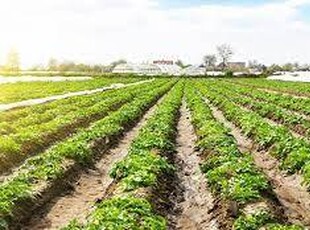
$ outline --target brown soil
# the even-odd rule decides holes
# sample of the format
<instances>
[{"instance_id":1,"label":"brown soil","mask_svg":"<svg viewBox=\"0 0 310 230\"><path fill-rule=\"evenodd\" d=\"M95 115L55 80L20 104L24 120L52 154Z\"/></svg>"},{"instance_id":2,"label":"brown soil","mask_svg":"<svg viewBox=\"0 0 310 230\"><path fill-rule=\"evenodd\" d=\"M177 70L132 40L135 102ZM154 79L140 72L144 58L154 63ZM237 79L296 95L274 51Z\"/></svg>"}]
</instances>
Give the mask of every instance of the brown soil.
<instances>
[{"instance_id":1,"label":"brown soil","mask_svg":"<svg viewBox=\"0 0 310 230\"><path fill-rule=\"evenodd\" d=\"M207 102L212 110L215 117L227 127L231 129L231 133L237 141L239 147L242 152L248 152L252 154L254 158L256 164L265 174L273 187L273 191L284 209L285 214L288 218L289 221L293 223L302 224L307 227L310 227L310 193L308 192L306 187L302 186L302 179L300 175L288 175L279 169L279 163L276 159L271 156L266 152L258 152L251 140L247 139L237 127L232 123L226 120L222 112L217 109Z\"/></svg>"},{"instance_id":2,"label":"brown soil","mask_svg":"<svg viewBox=\"0 0 310 230\"><path fill-rule=\"evenodd\" d=\"M32 217L30 221L22 229L36 230L39 229L58 229L66 225L72 219L76 218L81 222L83 222L87 216L93 209L96 202L100 201L110 187L113 181L109 176L109 171L114 164L116 162L124 157L127 153L130 144L137 135L139 130L153 113L156 107L154 105L143 117L137 125L123 137L115 148L109 150L104 156L93 168L82 174L78 181L68 193L54 199Z\"/></svg>"},{"instance_id":3,"label":"brown soil","mask_svg":"<svg viewBox=\"0 0 310 230\"><path fill-rule=\"evenodd\" d=\"M177 126L178 134L176 141L177 143L177 153L175 161L177 169L177 176L179 183L177 194L178 198L175 208L174 216L169 217L172 226L171 229L205 229L203 230L212 229L218 229L217 221L211 213L215 207L214 199L207 187L207 183L203 175L200 170L199 165L200 159L199 154L195 149L195 145L196 137L192 126L189 119L190 117L190 112L186 109L185 102L180 111L180 119Z\"/></svg>"}]
</instances>

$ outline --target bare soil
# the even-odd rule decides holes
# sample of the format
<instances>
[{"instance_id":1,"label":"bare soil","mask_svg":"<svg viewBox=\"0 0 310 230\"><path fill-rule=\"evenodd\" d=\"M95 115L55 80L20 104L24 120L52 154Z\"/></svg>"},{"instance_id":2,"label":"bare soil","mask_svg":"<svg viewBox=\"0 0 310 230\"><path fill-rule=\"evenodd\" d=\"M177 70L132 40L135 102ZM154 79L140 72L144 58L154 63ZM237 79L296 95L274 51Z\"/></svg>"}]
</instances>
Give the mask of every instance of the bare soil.
<instances>
[{"instance_id":1,"label":"bare soil","mask_svg":"<svg viewBox=\"0 0 310 230\"><path fill-rule=\"evenodd\" d=\"M177 153L175 161L177 169L177 176L179 183L177 194L178 198L174 209L175 209L174 215L170 217L171 229L181 229L185 230L196 229L212 230L218 228L217 222L212 213L215 207L215 201L207 187L207 183L204 176L200 170L199 164L201 160L199 156L199 152L195 151L195 146L196 136L193 127L190 122L190 113L186 108L185 104L184 102L180 110L180 118L177 126L178 134L176 139L177 145Z\"/></svg>"},{"instance_id":2,"label":"bare soil","mask_svg":"<svg viewBox=\"0 0 310 230\"><path fill-rule=\"evenodd\" d=\"M77 182L73 185L72 189L61 197L57 197L36 213L22 229L28 230L51 229L58 229L66 225L72 219L76 218L81 222L85 221L86 217L94 208L94 204L102 199L113 183L113 179L109 177L109 172L114 163L126 156L130 145L133 140L137 135L140 129L145 123L148 118L154 113L156 106L153 106L143 117L135 127L125 134L116 147L103 154L103 156L97 164L92 168L83 173Z\"/></svg>"},{"instance_id":3,"label":"bare soil","mask_svg":"<svg viewBox=\"0 0 310 230\"><path fill-rule=\"evenodd\" d=\"M252 141L245 137L240 130L232 123L226 120L222 112L213 106L207 101L208 104L212 110L215 117L227 127L231 129L231 133L235 138L241 151L251 153L257 166L262 170L269 180L273 187L273 191L283 208L285 215L291 223L302 224L307 227L310 227L310 194L305 186L302 186L302 179L300 175L288 175L279 169L279 164L278 160L274 158L266 152L258 152L255 146Z\"/></svg>"}]
</instances>

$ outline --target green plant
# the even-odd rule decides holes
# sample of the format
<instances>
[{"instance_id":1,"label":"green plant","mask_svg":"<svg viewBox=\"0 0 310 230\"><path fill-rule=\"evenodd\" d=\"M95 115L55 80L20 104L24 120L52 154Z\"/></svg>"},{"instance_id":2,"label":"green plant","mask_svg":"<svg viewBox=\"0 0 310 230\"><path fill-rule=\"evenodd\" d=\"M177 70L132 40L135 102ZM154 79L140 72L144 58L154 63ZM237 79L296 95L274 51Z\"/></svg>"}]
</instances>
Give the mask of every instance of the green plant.
<instances>
[{"instance_id":1,"label":"green plant","mask_svg":"<svg viewBox=\"0 0 310 230\"><path fill-rule=\"evenodd\" d=\"M99 204L96 209L88 218L88 222L84 226L79 224L75 219L66 227L62 230L76 230L80 229L91 230L98 230L105 229L109 230L120 229L143 230L162 230L166 229L166 222L164 218L160 216L155 214L150 204L147 200L141 198L137 198L130 196L123 196L119 197L115 197L104 201Z\"/></svg>"}]
</instances>

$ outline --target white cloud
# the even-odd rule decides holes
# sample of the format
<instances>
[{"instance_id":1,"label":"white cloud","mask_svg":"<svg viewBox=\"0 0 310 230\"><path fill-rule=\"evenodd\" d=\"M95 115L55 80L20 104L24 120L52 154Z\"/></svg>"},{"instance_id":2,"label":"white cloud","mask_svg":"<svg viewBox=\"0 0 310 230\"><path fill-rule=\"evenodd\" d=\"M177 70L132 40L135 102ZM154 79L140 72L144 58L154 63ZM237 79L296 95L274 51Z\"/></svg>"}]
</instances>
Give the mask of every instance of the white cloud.
<instances>
[{"instance_id":1,"label":"white cloud","mask_svg":"<svg viewBox=\"0 0 310 230\"><path fill-rule=\"evenodd\" d=\"M310 28L308 24L298 20L298 7L310 3L308 0L290 0L256 6L236 6L210 5L173 9L162 8L157 1L152 0L13 0L2 0L0 4L0 63L4 58L6 53L10 47L15 46L21 53L22 62L26 65L45 62L51 56L59 58L87 62L108 62L122 57L137 61L147 60L153 58L181 58L193 63L199 63L203 55L207 52L214 52L216 45L222 43L230 43L236 51L235 60L246 60L255 58L268 63L292 61L310 62L310 48L307 44L310 37Z\"/></svg>"}]
</instances>

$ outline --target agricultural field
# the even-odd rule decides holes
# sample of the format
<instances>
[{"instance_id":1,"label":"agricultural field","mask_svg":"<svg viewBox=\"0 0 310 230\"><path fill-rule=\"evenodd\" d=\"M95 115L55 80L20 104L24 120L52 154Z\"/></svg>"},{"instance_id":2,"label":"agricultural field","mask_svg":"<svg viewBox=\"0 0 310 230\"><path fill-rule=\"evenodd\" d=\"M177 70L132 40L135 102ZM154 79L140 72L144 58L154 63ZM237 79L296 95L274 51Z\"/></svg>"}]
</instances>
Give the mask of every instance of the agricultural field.
<instances>
[{"instance_id":1,"label":"agricultural field","mask_svg":"<svg viewBox=\"0 0 310 230\"><path fill-rule=\"evenodd\" d=\"M109 85L113 83L126 83L135 82L143 79L135 78L127 78L129 79L121 78L111 78L97 77L92 80L76 81L70 81L44 82L40 81L34 82L24 82L10 83L0 84L0 103L5 104L24 100L36 98L41 98L50 96L60 94L85 90L90 90L103 87Z\"/></svg>"},{"instance_id":2,"label":"agricultural field","mask_svg":"<svg viewBox=\"0 0 310 230\"><path fill-rule=\"evenodd\" d=\"M0 112L0 230L12 229L115 230L143 229L158 230L164 229L249 230L301 230L310 228L310 84L274 81L260 79L164 78L160 79L118 78L88 80L83 82L19 83L0 85L0 103L7 103L99 88L122 82L127 87L113 88L88 95L75 96Z\"/></svg>"}]
</instances>

